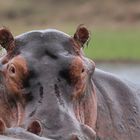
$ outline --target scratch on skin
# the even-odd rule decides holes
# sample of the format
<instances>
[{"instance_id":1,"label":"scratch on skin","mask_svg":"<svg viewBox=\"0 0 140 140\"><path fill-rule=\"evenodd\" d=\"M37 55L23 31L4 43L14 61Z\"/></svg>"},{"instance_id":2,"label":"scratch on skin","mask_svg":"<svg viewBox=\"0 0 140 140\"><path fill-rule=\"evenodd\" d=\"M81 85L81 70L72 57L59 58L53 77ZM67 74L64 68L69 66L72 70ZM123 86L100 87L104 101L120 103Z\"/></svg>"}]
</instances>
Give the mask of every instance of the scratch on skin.
<instances>
[{"instance_id":1,"label":"scratch on skin","mask_svg":"<svg viewBox=\"0 0 140 140\"><path fill-rule=\"evenodd\" d=\"M29 117L32 117L36 112L37 108L35 108L29 115Z\"/></svg>"},{"instance_id":2,"label":"scratch on skin","mask_svg":"<svg viewBox=\"0 0 140 140\"><path fill-rule=\"evenodd\" d=\"M44 94L43 90L43 86L40 86L39 90L40 96L39 104L40 103L42 103L43 95Z\"/></svg>"},{"instance_id":3,"label":"scratch on skin","mask_svg":"<svg viewBox=\"0 0 140 140\"><path fill-rule=\"evenodd\" d=\"M64 103L60 92L59 89L58 85L56 83L54 86L55 94L61 106L62 105L64 108Z\"/></svg>"}]
</instances>

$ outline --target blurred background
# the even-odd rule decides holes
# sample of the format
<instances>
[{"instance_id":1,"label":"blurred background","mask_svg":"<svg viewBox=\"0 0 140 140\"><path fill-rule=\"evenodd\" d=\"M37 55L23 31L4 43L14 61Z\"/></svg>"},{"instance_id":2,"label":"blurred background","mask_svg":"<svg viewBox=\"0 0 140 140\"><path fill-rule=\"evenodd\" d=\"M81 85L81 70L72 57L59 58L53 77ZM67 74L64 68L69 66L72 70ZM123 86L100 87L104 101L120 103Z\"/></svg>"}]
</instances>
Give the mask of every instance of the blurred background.
<instances>
[{"instance_id":1,"label":"blurred background","mask_svg":"<svg viewBox=\"0 0 140 140\"><path fill-rule=\"evenodd\" d=\"M114 73L124 78L140 84L140 75L139 77L140 69L140 0L4 0L0 0L0 26L6 26L12 31L15 36L24 32L31 30L40 29L55 28L64 31L72 36L76 29L79 24L85 24L91 32L91 36L89 45L84 50L86 55L95 61L96 65L100 68Z\"/></svg>"}]
</instances>

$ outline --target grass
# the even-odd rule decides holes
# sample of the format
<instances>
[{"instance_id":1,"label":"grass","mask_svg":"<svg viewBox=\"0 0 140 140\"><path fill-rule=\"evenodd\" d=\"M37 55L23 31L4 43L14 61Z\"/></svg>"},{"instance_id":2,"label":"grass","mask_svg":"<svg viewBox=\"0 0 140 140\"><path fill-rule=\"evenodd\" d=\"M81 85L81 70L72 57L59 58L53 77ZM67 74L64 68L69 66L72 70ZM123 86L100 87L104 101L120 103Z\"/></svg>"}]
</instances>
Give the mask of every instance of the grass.
<instances>
[{"instance_id":1,"label":"grass","mask_svg":"<svg viewBox=\"0 0 140 140\"><path fill-rule=\"evenodd\" d=\"M105 30L99 31L98 30L93 33L89 46L84 49L86 55L92 59L96 60L107 61L113 60L125 61L140 61L140 30L131 30L127 29L129 30L110 31Z\"/></svg>"}]
</instances>

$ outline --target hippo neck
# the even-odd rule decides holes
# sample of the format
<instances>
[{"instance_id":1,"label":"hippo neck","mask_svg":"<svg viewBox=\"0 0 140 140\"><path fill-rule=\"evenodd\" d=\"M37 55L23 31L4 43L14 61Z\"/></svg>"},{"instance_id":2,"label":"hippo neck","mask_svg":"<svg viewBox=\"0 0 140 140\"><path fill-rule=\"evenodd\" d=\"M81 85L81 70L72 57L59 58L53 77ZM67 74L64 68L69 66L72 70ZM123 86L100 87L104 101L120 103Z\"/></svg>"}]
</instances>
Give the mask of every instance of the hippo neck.
<instances>
[{"instance_id":1,"label":"hippo neck","mask_svg":"<svg viewBox=\"0 0 140 140\"><path fill-rule=\"evenodd\" d=\"M89 126L94 129L95 129L96 125L97 113L97 105L96 94L93 81L91 80L93 79L90 79L87 85L87 87L84 94L84 97L82 97L74 102L74 110L77 118L80 123L85 124Z\"/></svg>"}]
</instances>

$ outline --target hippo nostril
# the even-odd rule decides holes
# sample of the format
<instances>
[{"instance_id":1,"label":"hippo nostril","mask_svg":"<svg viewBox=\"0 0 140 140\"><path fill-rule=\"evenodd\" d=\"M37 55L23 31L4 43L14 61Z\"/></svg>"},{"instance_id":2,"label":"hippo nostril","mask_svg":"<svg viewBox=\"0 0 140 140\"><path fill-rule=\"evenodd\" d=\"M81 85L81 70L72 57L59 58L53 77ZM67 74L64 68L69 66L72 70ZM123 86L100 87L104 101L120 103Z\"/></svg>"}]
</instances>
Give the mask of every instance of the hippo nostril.
<instances>
[{"instance_id":1,"label":"hippo nostril","mask_svg":"<svg viewBox=\"0 0 140 140\"><path fill-rule=\"evenodd\" d=\"M73 134L70 140L80 140L76 134Z\"/></svg>"},{"instance_id":2,"label":"hippo nostril","mask_svg":"<svg viewBox=\"0 0 140 140\"><path fill-rule=\"evenodd\" d=\"M0 120L0 134L4 134L6 127L6 126L5 122L1 119Z\"/></svg>"},{"instance_id":3,"label":"hippo nostril","mask_svg":"<svg viewBox=\"0 0 140 140\"><path fill-rule=\"evenodd\" d=\"M27 129L27 131L28 131L37 135L41 135L42 131L42 127L40 122L37 120L33 121L29 124L29 125Z\"/></svg>"},{"instance_id":4,"label":"hippo nostril","mask_svg":"<svg viewBox=\"0 0 140 140\"><path fill-rule=\"evenodd\" d=\"M83 124L81 124L81 128L84 134L85 135L90 139L88 140L93 139L91 140L96 140L96 133L92 128L87 125Z\"/></svg>"}]
</instances>

